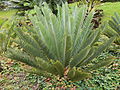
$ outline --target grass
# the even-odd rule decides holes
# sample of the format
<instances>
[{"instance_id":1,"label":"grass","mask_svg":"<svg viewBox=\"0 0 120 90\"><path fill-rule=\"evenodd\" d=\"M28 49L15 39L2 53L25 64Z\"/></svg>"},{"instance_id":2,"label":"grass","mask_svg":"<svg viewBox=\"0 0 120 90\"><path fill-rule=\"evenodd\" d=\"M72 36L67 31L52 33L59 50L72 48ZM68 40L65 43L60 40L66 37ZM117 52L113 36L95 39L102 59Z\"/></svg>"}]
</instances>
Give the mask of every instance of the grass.
<instances>
[{"instance_id":1,"label":"grass","mask_svg":"<svg viewBox=\"0 0 120 90\"><path fill-rule=\"evenodd\" d=\"M16 10L11 10L7 11L0 11L0 18L9 18L16 13Z\"/></svg>"},{"instance_id":2,"label":"grass","mask_svg":"<svg viewBox=\"0 0 120 90\"><path fill-rule=\"evenodd\" d=\"M103 22L106 21L110 20L111 16L113 16L115 12L119 13L120 15L120 2L108 2L104 3L100 4L102 5L97 6L97 9L102 9L104 12L104 16L102 20ZM70 6L74 6L78 3L72 3L74 4L70 4Z\"/></svg>"},{"instance_id":3,"label":"grass","mask_svg":"<svg viewBox=\"0 0 120 90\"><path fill-rule=\"evenodd\" d=\"M8 11L0 11L0 24L6 19L11 19L11 18L14 14L15 16L16 10L10 10Z\"/></svg>"},{"instance_id":4,"label":"grass","mask_svg":"<svg viewBox=\"0 0 120 90\"><path fill-rule=\"evenodd\" d=\"M110 20L112 16L114 16L115 13L118 13L120 17L120 2L113 2L115 3L111 2L113 3L109 2L105 2L107 3L102 3L98 8L98 9L102 9L103 11L102 23L104 23L105 21L105 23L109 21ZM108 36L111 37L114 35L118 35L117 34L113 29L111 29L109 25L108 25L106 29L105 31L104 29L104 33L107 33ZM118 44L119 46L120 42L120 38L119 37L115 40L116 44Z\"/></svg>"},{"instance_id":5,"label":"grass","mask_svg":"<svg viewBox=\"0 0 120 90\"><path fill-rule=\"evenodd\" d=\"M102 9L104 12L104 16L102 20L103 21L111 20L110 19L110 17L113 16L115 12L119 13L120 15L120 2L113 2L115 3L107 2L109 3L104 3L98 7L98 9Z\"/></svg>"}]
</instances>

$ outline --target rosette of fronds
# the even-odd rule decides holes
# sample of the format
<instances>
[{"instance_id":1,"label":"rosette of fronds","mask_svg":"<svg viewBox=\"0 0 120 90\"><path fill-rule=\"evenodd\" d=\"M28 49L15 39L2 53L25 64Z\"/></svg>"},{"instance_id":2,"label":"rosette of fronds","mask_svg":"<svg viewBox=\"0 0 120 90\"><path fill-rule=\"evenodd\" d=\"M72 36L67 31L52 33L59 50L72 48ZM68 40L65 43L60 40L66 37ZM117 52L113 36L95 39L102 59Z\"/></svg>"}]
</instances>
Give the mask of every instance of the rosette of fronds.
<instances>
[{"instance_id":1,"label":"rosette of fronds","mask_svg":"<svg viewBox=\"0 0 120 90\"><path fill-rule=\"evenodd\" d=\"M117 13L115 13L115 15L111 17L111 20L109 22L110 27L113 29L120 35L120 15Z\"/></svg>"},{"instance_id":2,"label":"rosette of fronds","mask_svg":"<svg viewBox=\"0 0 120 90\"><path fill-rule=\"evenodd\" d=\"M93 70L97 69L110 63L112 60L109 58L99 62L97 64L86 67L90 62L104 51L113 41L115 37L110 38L110 39L103 44L99 46L94 46L94 44L98 41L100 34L101 29L93 30L92 31L93 25L91 21L93 17L94 13L92 10L86 17L87 10L87 6L83 6L80 8L76 6L71 8L70 9L67 3L61 6L57 6L58 13L57 16L53 14L51 10L47 4L46 4L40 9L39 7L35 6L36 15L29 15L29 17L33 25L33 29L31 26L31 29L29 28L28 32L23 32L25 31L21 28L16 27L15 30L19 38L15 42L20 46L18 47L22 49L16 49L12 48L8 50L8 52L7 56L12 59L20 61L35 68L35 73L46 76L50 74L54 75L75 81L82 80L91 76L90 72Z\"/></svg>"},{"instance_id":3,"label":"rosette of fronds","mask_svg":"<svg viewBox=\"0 0 120 90\"><path fill-rule=\"evenodd\" d=\"M120 45L120 17L118 13L115 13L114 16L112 16L108 23L108 27L104 32L105 35L109 37L109 38L113 36L117 36L117 37L114 42L116 43L114 44Z\"/></svg>"},{"instance_id":4,"label":"rosette of fronds","mask_svg":"<svg viewBox=\"0 0 120 90\"><path fill-rule=\"evenodd\" d=\"M3 20L0 24L0 54L2 55L7 49L10 39L12 31L12 24L9 28L9 25L7 25L7 29L3 28L4 24L5 22L6 24L7 19Z\"/></svg>"}]
</instances>

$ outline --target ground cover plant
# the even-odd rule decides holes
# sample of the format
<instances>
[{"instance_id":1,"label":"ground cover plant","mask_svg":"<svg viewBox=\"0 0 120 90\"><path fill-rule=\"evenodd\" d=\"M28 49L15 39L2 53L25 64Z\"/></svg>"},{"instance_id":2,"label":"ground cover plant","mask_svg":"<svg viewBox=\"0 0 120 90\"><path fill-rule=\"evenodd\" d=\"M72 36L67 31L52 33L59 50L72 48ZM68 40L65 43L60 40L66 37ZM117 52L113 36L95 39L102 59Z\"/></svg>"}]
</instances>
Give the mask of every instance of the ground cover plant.
<instances>
[{"instance_id":1,"label":"ground cover plant","mask_svg":"<svg viewBox=\"0 0 120 90\"><path fill-rule=\"evenodd\" d=\"M98 70L99 71L94 71L93 78L76 82L71 82L63 80L61 82L61 79L56 79L56 78L52 80L48 78L46 78L42 76L37 75L29 73L28 71L31 67L28 66L22 63L11 60L7 58L1 57L1 62L4 69L5 70L1 72L0 77L0 89L17 89L24 90L28 89L31 90L36 88L37 89L55 89L56 87L59 88L62 86L66 87L67 88L73 88L86 89L90 89L94 90L99 89L97 90L108 89L113 89L119 88L120 77L119 74L120 65L119 58L118 59L116 58L114 62L108 67L104 67ZM113 55L107 52L104 52L97 58L96 62L100 60L102 60L107 57ZM117 57L119 57L118 55Z\"/></svg>"}]
</instances>

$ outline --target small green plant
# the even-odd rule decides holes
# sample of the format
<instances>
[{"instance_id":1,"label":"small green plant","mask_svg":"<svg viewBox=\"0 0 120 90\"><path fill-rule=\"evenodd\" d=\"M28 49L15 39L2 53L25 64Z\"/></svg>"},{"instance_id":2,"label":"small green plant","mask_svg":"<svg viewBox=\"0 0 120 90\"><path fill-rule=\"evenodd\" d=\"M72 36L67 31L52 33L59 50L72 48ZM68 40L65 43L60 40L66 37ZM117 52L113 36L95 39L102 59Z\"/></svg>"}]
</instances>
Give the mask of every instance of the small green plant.
<instances>
[{"instance_id":1,"label":"small green plant","mask_svg":"<svg viewBox=\"0 0 120 90\"><path fill-rule=\"evenodd\" d=\"M60 6L57 7L58 12L57 16L53 14L51 10L47 4L46 4L40 8L36 6L35 7L36 14L34 15L29 14L29 17L33 25L33 29L32 26L28 30L28 32L24 32L24 28L22 27L15 27L15 31L17 34L19 38L15 41L20 47L20 49L18 49L12 48L8 49L7 56L12 59L20 61L27 64L31 66L35 69L34 73L48 77L52 74L53 75L65 78L67 80L78 81L87 78L91 77L91 73L90 72L97 69L101 67L109 64L112 60L111 58L108 58L95 64L89 66L89 64L92 60L98 56L112 43L115 38L115 37L110 38L110 39L103 44L99 46L94 45L99 39L101 28L97 29L98 30L93 30L93 25L91 22L93 18L94 12L95 11L91 11L86 17L87 10L88 10L86 6L83 6L80 8L76 6L71 8L70 9L67 3L62 5L62 7Z\"/></svg>"},{"instance_id":2,"label":"small green plant","mask_svg":"<svg viewBox=\"0 0 120 90\"><path fill-rule=\"evenodd\" d=\"M115 13L115 15L111 17L111 20L109 20L109 26L113 29L110 31L114 30L115 32L113 34L116 34L117 38L116 37L115 43L119 46L120 44L120 15L117 13ZM120 52L120 49L118 49L118 52ZM111 35L111 34L110 33L110 35ZM113 36L114 35L112 35L112 36ZM118 47L118 48L119 48L119 47Z\"/></svg>"},{"instance_id":3,"label":"small green plant","mask_svg":"<svg viewBox=\"0 0 120 90\"><path fill-rule=\"evenodd\" d=\"M7 48L10 38L11 32L11 28L13 28L8 26L7 24L7 27L10 27L8 29L7 31L4 27L3 29L2 27L7 20L8 19L4 20L2 20L4 21L0 23L0 54L1 54L7 50Z\"/></svg>"},{"instance_id":4,"label":"small green plant","mask_svg":"<svg viewBox=\"0 0 120 90\"><path fill-rule=\"evenodd\" d=\"M115 40L115 44L120 45L120 17L118 13L115 13L115 15L111 17L111 18L108 23L108 27L104 32L104 33L106 36L111 37L116 35L117 37Z\"/></svg>"},{"instance_id":5,"label":"small green plant","mask_svg":"<svg viewBox=\"0 0 120 90\"><path fill-rule=\"evenodd\" d=\"M114 29L120 36L120 17L118 13L114 13L116 14L112 17L110 18L113 19L109 21L109 24L112 29Z\"/></svg>"}]
</instances>

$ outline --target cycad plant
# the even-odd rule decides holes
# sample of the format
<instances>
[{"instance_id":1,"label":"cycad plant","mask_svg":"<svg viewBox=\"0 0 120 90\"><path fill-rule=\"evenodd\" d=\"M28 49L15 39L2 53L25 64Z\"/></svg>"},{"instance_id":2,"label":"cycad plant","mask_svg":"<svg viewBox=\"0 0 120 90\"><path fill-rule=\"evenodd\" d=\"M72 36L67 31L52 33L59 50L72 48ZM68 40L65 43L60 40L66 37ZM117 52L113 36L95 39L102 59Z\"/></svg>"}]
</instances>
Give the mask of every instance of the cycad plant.
<instances>
[{"instance_id":1,"label":"cycad plant","mask_svg":"<svg viewBox=\"0 0 120 90\"><path fill-rule=\"evenodd\" d=\"M107 26L109 26L104 32L104 34L108 36L109 37L111 37L116 35L117 37L115 41L116 44L119 45L120 45L120 15L117 13L115 13L114 16L112 16L108 23L109 25Z\"/></svg>"},{"instance_id":2,"label":"cycad plant","mask_svg":"<svg viewBox=\"0 0 120 90\"><path fill-rule=\"evenodd\" d=\"M111 20L109 22L110 27L113 29L120 35L120 15L118 13L114 13L116 14L112 17L111 16Z\"/></svg>"},{"instance_id":3,"label":"cycad plant","mask_svg":"<svg viewBox=\"0 0 120 90\"><path fill-rule=\"evenodd\" d=\"M8 44L10 40L11 35L12 31L11 33L12 29L12 25L11 27L8 25L6 25L8 30L7 31L4 27L3 29L4 23L6 23L7 19L3 20L0 24L0 55L1 55L7 50Z\"/></svg>"},{"instance_id":4,"label":"cycad plant","mask_svg":"<svg viewBox=\"0 0 120 90\"><path fill-rule=\"evenodd\" d=\"M91 76L90 72L93 70L97 69L110 63L111 59L110 58L106 59L101 62L101 61L94 65L88 65L91 61L92 60L98 56L104 50L108 47L108 45L112 43L115 37L110 38L110 40L105 42L103 45L98 46L94 46L94 44L98 41L100 33L101 30L92 30L93 26L93 24L91 23L94 13L93 11L89 13L86 18L87 7L83 6L80 8L76 6L71 8L70 9L67 3L62 5L62 7L60 6L57 7L58 12L57 16L53 14L51 10L46 3L41 9L39 7L35 6L36 15L29 15L29 17L33 25L33 28L29 29L28 32L24 32L22 28L15 27L15 31L19 37L19 39L15 41L20 47L22 49L14 49L12 48L8 50L8 52L7 56L12 59L20 61L35 68L35 73L46 76L49 75L55 75L60 77L64 77L65 79L69 79L73 81L82 80Z\"/></svg>"}]
</instances>

